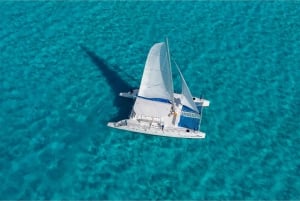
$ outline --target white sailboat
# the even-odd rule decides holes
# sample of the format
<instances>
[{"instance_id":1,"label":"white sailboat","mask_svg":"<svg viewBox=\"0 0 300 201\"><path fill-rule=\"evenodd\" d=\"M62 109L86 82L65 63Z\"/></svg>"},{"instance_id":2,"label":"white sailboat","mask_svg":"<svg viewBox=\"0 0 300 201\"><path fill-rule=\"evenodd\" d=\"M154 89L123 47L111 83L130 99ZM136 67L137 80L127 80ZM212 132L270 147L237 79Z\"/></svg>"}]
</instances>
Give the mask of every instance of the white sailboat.
<instances>
[{"instance_id":1,"label":"white sailboat","mask_svg":"<svg viewBox=\"0 0 300 201\"><path fill-rule=\"evenodd\" d=\"M131 90L130 92L120 93L119 96L136 99L130 115L128 119L121 120L117 122L109 122L108 125L110 127L146 134L170 137L185 138L205 138L205 133L200 131L200 126L204 107L208 107L210 102L202 98L193 97L179 68L175 62L181 81L182 89L181 93L174 93L171 66L168 42L166 39L166 42L157 43L153 45L148 54L141 82L139 89Z\"/></svg>"}]
</instances>

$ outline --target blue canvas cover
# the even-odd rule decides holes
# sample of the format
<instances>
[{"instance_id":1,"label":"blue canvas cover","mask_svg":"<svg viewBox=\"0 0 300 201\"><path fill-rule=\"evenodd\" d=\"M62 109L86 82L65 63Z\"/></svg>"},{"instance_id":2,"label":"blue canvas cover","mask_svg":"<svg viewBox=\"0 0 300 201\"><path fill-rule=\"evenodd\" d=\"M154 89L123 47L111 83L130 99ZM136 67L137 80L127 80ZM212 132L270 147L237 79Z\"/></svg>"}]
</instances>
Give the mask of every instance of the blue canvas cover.
<instances>
[{"instance_id":1,"label":"blue canvas cover","mask_svg":"<svg viewBox=\"0 0 300 201\"><path fill-rule=\"evenodd\" d=\"M178 126L188 128L194 130L198 130L199 126L200 120L199 118L188 117L183 115L180 116L180 122L179 120ZM182 109L183 112L195 113L196 114L194 111L189 108L185 106L183 106Z\"/></svg>"}]
</instances>

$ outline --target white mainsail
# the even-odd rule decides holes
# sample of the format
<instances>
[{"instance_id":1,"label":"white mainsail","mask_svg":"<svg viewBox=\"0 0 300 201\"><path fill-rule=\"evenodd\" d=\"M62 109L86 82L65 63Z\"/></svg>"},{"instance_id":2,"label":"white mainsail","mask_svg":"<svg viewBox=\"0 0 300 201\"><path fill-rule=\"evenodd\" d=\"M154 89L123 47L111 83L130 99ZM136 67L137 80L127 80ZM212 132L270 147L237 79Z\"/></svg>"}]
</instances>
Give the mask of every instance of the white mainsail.
<instances>
[{"instance_id":1,"label":"white mainsail","mask_svg":"<svg viewBox=\"0 0 300 201\"><path fill-rule=\"evenodd\" d=\"M196 105L193 100L193 98L190 91L182 74L177 64L175 63L177 68L180 75L182 87L182 91L181 104L191 109L195 112L199 113L198 109Z\"/></svg>"},{"instance_id":2,"label":"white mainsail","mask_svg":"<svg viewBox=\"0 0 300 201\"><path fill-rule=\"evenodd\" d=\"M153 45L148 54L144 70L138 95L140 97L156 100L162 100L166 101L173 102L173 88L172 75L171 71L170 66L168 51L166 43L162 42L163 43L157 43Z\"/></svg>"}]
</instances>

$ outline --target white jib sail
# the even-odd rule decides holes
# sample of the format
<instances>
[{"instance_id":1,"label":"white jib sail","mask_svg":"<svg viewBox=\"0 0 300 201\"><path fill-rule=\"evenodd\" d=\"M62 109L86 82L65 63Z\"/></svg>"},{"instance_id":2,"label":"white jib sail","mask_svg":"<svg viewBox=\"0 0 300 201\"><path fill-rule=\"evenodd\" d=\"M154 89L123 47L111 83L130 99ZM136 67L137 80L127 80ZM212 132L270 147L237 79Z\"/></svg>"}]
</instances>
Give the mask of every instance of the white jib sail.
<instances>
[{"instance_id":1,"label":"white jib sail","mask_svg":"<svg viewBox=\"0 0 300 201\"><path fill-rule=\"evenodd\" d=\"M198 109L196 105L193 100L193 98L190 91L182 74L177 64L175 63L181 78L182 87L182 91L181 104L188 107L189 108L198 113L199 113Z\"/></svg>"},{"instance_id":2,"label":"white jib sail","mask_svg":"<svg viewBox=\"0 0 300 201\"><path fill-rule=\"evenodd\" d=\"M167 46L165 43L157 43L152 46L149 52L147 58L140 86L138 96L146 98L151 98L158 99L167 100L171 102L173 101L173 90L172 75L169 62Z\"/></svg>"}]
</instances>

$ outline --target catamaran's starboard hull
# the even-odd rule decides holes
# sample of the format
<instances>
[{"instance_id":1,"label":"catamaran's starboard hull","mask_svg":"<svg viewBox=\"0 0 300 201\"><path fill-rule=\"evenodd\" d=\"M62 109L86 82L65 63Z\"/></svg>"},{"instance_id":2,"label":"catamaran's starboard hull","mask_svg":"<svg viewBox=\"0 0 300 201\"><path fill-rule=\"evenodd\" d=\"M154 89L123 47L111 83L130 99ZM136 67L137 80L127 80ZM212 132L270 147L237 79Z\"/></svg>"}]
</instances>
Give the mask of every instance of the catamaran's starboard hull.
<instances>
[{"instance_id":1,"label":"catamaran's starboard hull","mask_svg":"<svg viewBox=\"0 0 300 201\"><path fill-rule=\"evenodd\" d=\"M140 125L138 126L131 123L133 122L126 122L131 120L121 120L123 121L115 122L109 122L106 126L123 130L145 134L160 136L166 137L183 138L193 138L193 139L197 138L201 139L205 138L205 133L199 131L195 131L183 128L177 127L165 128L163 129L159 127L149 127L145 125Z\"/></svg>"}]
</instances>

